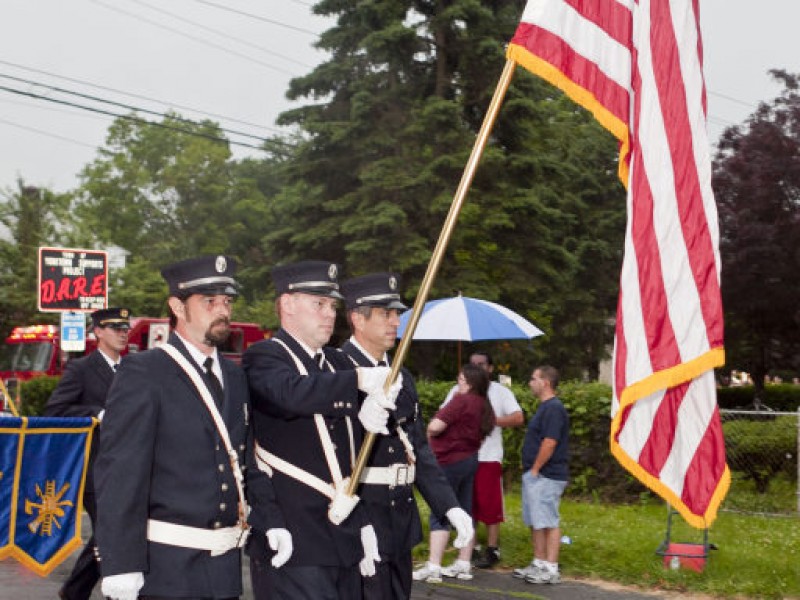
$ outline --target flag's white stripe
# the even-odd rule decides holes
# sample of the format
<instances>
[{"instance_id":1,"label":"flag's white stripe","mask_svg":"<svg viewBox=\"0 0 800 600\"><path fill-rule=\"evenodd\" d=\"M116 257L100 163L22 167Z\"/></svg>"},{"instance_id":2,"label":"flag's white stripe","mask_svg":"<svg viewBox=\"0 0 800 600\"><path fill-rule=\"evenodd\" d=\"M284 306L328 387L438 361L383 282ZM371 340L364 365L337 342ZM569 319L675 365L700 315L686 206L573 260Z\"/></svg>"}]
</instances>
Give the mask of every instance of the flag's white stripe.
<instances>
[{"instance_id":1,"label":"flag's white stripe","mask_svg":"<svg viewBox=\"0 0 800 600\"><path fill-rule=\"evenodd\" d=\"M634 28L634 43L639 51L638 68L642 82L639 124L640 151L652 192L654 204L653 222L659 253L668 312L681 358L686 361L706 352L709 347L702 311L700 298L692 273L678 209L674 169L668 149L669 145L663 120L664 111L658 94L652 62L653 58L650 42L650 0L641 0L639 7L638 27Z\"/></svg>"},{"instance_id":2,"label":"flag's white stripe","mask_svg":"<svg viewBox=\"0 0 800 600\"><path fill-rule=\"evenodd\" d=\"M698 35L695 16L691 3L680 0L672 0L671 5L674 30L683 32L685 39L679 46L681 68L684 75L686 102L690 112L689 119L695 163L697 170L706 222L712 242L718 282L720 278L719 233L717 209L712 186L710 145L708 140L707 119L703 107L703 95L704 87L703 70L698 51Z\"/></svg>"},{"instance_id":3,"label":"flag's white stripe","mask_svg":"<svg viewBox=\"0 0 800 600\"><path fill-rule=\"evenodd\" d=\"M563 39L576 52L592 62L609 78L625 89L630 89L631 60L630 49L619 43L593 23L585 19L569 5L563 2L548 0L534 0L527 3L521 21L536 25Z\"/></svg>"},{"instance_id":4,"label":"flag's white stripe","mask_svg":"<svg viewBox=\"0 0 800 600\"><path fill-rule=\"evenodd\" d=\"M696 452L708 429L714 416L716 384L713 369L692 381L679 410L674 442L671 447L671 451L659 475L660 480L681 497L687 473L690 466L695 457Z\"/></svg>"},{"instance_id":5,"label":"flag's white stripe","mask_svg":"<svg viewBox=\"0 0 800 600\"><path fill-rule=\"evenodd\" d=\"M650 360L650 353L646 335L643 308L641 302L640 287L638 267L632 232L633 203L632 192L629 186L626 199L628 216L627 220L625 242L625 250L621 275L623 332L626 344L625 381L627 385L645 378L652 374L652 364ZM630 170L632 179L634 176L635 166L632 162Z\"/></svg>"},{"instance_id":6,"label":"flag's white stripe","mask_svg":"<svg viewBox=\"0 0 800 600\"><path fill-rule=\"evenodd\" d=\"M660 390L644 398L640 399L632 406L624 425L619 434L619 446L638 464L641 452L651 434L654 418L660 406L664 396L664 390Z\"/></svg>"}]
</instances>

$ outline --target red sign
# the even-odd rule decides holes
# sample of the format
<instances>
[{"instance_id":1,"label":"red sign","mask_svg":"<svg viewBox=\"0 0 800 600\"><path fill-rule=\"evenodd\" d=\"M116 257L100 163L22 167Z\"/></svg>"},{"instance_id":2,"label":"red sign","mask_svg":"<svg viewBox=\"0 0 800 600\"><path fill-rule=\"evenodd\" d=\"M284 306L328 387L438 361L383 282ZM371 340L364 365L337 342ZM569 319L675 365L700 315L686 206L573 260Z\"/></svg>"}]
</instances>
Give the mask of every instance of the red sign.
<instances>
[{"instance_id":1,"label":"red sign","mask_svg":"<svg viewBox=\"0 0 800 600\"><path fill-rule=\"evenodd\" d=\"M107 283L108 265L107 252L88 250L39 247L39 310L47 312L61 312L65 311L90 312L107 307Z\"/></svg>"}]
</instances>

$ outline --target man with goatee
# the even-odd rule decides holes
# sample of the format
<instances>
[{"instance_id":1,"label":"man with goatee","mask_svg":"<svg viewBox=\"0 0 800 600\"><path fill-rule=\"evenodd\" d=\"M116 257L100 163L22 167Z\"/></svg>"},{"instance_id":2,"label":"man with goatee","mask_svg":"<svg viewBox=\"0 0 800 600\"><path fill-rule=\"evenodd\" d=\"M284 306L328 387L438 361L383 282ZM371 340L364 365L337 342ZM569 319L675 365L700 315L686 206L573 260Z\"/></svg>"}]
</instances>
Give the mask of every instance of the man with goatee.
<instances>
[{"instance_id":1,"label":"man with goatee","mask_svg":"<svg viewBox=\"0 0 800 600\"><path fill-rule=\"evenodd\" d=\"M206 599L231 599L241 597L241 552L250 526L260 530L275 553L271 563L280 567L292 554L292 541L275 500L269 477L253 466L253 449L250 435L248 386L243 372L238 366L221 356L217 349L229 336L232 303L237 294L234 260L224 256L210 256L181 261L161 270L169 286L169 310L173 330L166 345L126 357L110 390L95 471L98 500L97 538L104 596L117 600L181 598ZM245 486L254 509L250 512L245 501Z\"/></svg>"}]
</instances>

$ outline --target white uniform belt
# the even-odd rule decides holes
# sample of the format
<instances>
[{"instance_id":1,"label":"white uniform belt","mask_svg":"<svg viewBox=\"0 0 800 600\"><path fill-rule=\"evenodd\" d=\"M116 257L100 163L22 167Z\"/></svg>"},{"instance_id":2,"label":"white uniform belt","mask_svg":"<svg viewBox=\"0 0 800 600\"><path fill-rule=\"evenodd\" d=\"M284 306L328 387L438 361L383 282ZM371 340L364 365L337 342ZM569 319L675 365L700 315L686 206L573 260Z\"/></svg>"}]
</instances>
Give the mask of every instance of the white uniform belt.
<instances>
[{"instance_id":1,"label":"white uniform belt","mask_svg":"<svg viewBox=\"0 0 800 600\"><path fill-rule=\"evenodd\" d=\"M212 556L221 555L235 548L244 547L249 529L244 529L238 525L219 529L209 529L186 526L152 519L148 519L147 539L153 542L186 548L210 551Z\"/></svg>"},{"instance_id":2,"label":"white uniform belt","mask_svg":"<svg viewBox=\"0 0 800 600\"><path fill-rule=\"evenodd\" d=\"M409 485L413 483L415 479L415 466L398 463L387 467L368 467L364 468L360 481L366 484L387 485L391 487L402 485Z\"/></svg>"},{"instance_id":3,"label":"white uniform belt","mask_svg":"<svg viewBox=\"0 0 800 600\"><path fill-rule=\"evenodd\" d=\"M258 468L271 476L270 467L309 486L331 499L336 495L336 489L333 485L281 458L265 450L256 443L256 460Z\"/></svg>"}]
</instances>

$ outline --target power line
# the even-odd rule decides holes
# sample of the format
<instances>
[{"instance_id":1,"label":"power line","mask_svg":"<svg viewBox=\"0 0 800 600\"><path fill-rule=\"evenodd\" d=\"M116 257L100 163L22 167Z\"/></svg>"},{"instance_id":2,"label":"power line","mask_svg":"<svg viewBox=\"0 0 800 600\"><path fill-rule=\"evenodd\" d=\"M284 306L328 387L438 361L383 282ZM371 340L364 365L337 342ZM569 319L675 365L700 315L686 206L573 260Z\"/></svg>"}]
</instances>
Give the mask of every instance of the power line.
<instances>
[{"instance_id":1,"label":"power line","mask_svg":"<svg viewBox=\"0 0 800 600\"><path fill-rule=\"evenodd\" d=\"M147 96L127 92L114 88L95 84L78 79L60 75L50 72L10 62L0 59L0 64L2 64L26 71L48 76L93 88L118 94L129 97L156 103L169 107L174 107L178 109L191 111L203 115L271 131L277 133L282 133L279 129L246 121L216 113L209 112L179 104L169 103Z\"/></svg>"},{"instance_id":2,"label":"power line","mask_svg":"<svg viewBox=\"0 0 800 600\"><path fill-rule=\"evenodd\" d=\"M317 32L277 21L251 13L239 10L207 0L193 0L196 2L222 10L264 22L281 27L302 33L306 33L315 37L320 37Z\"/></svg>"},{"instance_id":3,"label":"power line","mask_svg":"<svg viewBox=\"0 0 800 600\"><path fill-rule=\"evenodd\" d=\"M152 10L166 15L185 23L187 23L203 30L208 31L228 39L280 58L306 68L313 68L312 66L297 60L293 58L241 39L233 37L227 33L214 28L209 27L195 21L186 18L182 16L153 5L142 0L131 0Z\"/></svg>"},{"instance_id":4,"label":"power line","mask_svg":"<svg viewBox=\"0 0 800 600\"><path fill-rule=\"evenodd\" d=\"M88 148L96 150L98 146L89 144L70 138L49 132L35 128L22 125L0 118L0 123L45 136L56 139L68 142Z\"/></svg>"},{"instance_id":5,"label":"power line","mask_svg":"<svg viewBox=\"0 0 800 600\"><path fill-rule=\"evenodd\" d=\"M163 113L110 100L87 94L49 85L31 80L0 73L0 78L10 79L14 81L44 88L57 92L75 96L85 99L114 106L163 118L167 116ZM220 127L221 130L227 133L246 137L260 141L266 141L263 137L247 133ZM197 122L175 115L173 119L186 123L193 124Z\"/></svg>"},{"instance_id":6,"label":"power line","mask_svg":"<svg viewBox=\"0 0 800 600\"><path fill-rule=\"evenodd\" d=\"M250 56L198 37L139 15L117 7L109 5L99 0L89 0L105 8L144 22L156 27L163 29L192 40L244 59L289 76L293 76L294 74L284 69L268 63L266 63Z\"/></svg>"},{"instance_id":7,"label":"power line","mask_svg":"<svg viewBox=\"0 0 800 600\"><path fill-rule=\"evenodd\" d=\"M196 132L165 124L151 121L130 115L114 113L114 112L49 97L0 85L0 90L77 108L138 123L145 124L213 141L265 151L264 148L243 142L238 142L204 133Z\"/></svg>"}]
</instances>

